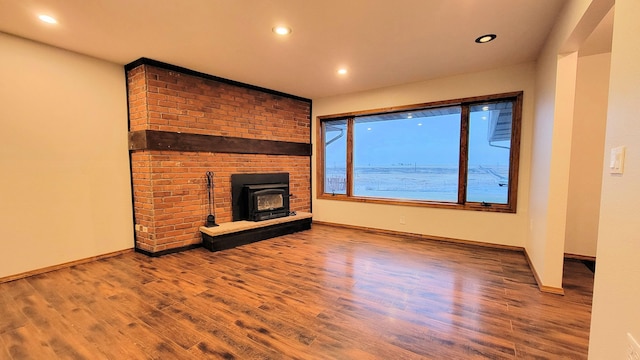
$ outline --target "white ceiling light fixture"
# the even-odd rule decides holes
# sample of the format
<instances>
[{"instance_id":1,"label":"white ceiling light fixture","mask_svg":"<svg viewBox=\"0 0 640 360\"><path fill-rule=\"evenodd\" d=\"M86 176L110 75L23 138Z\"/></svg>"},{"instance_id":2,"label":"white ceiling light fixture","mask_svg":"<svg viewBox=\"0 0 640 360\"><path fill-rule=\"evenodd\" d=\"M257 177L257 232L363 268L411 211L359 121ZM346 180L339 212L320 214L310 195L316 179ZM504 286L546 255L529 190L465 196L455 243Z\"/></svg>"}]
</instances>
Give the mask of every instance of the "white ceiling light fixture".
<instances>
[{"instance_id":1,"label":"white ceiling light fixture","mask_svg":"<svg viewBox=\"0 0 640 360\"><path fill-rule=\"evenodd\" d=\"M341 75L346 75L348 71L347 70L346 68L341 68L336 72Z\"/></svg>"},{"instance_id":2,"label":"white ceiling light fixture","mask_svg":"<svg viewBox=\"0 0 640 360\"><path fill-rule=\"evenodd\" d=\"M497 37L497 35L493 34L485 34L475 39L475 42L481 44L487 43L492 41L496 39Z\"/></svg>"},{"instance_id":3,"label":"white ceiling light fixture","mask_svg":"<svg viewBox=\"0 0 640 360\"><path fill-rule=\"evenodd\" d=\"M39 15L38 17L40 21L50 24L57 24L58 22L56 19L49 15L43 14Z\"/></svg>"},{"instance_id":4,"label":"white ceiling light fixture","mask_svg":"<svg viewBox=\"0 0 640 360\"><path fill-rule=\"evenodd\" d=\"M292 33L292 29L288 27L284 26L277 26L272 28L272 31L277 34L283 36L288 35Z\"/></svg>"}]
</instances>

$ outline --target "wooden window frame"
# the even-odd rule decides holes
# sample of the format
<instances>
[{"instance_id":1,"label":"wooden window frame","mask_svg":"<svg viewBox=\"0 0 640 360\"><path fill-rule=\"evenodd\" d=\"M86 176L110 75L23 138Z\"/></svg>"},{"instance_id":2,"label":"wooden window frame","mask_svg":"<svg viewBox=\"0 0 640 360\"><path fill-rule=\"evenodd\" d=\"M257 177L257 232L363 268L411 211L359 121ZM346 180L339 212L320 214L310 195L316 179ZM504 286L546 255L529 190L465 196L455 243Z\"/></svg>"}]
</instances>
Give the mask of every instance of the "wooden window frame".
<instances>
[{"instance_id":1,"label":"wooden window frame","mask_svg":"<svg viewBox=\"0 0 640 360\"><path fill-rule=\"evenodd\" d=\"M519 167L523 91L497 94L393 107L321 116L316 117L317 140L316 179L317 198L324 200L350 201L355 202L453 209L509 213L515 213L517 208L518 177ZM368 197L353 195L353 137L354 119L358 116L373 115L430 108L446 107L448 106L461 106L460 146L458 196L458 202L446 202ZM497 101L512 101L513 110L509 172L509 182L507 204L466 202L467 176L468 167L469 115L470 106ZM325 193L324 187L325 183L324 173L325 167L324 161L326 148L324 138L324 122L334 120L343 120L347 120L346 194L339 194Z\"/></svg>"}]
</instances>

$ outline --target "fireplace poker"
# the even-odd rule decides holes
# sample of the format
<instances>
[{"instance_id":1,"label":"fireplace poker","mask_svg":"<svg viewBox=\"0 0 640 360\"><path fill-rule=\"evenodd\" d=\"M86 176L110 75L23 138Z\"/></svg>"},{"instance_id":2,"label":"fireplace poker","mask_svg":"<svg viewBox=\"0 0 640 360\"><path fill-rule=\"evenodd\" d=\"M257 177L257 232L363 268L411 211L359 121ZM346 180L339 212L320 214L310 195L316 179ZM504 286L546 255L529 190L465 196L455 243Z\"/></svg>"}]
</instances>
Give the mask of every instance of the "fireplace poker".
<instances>
[{"instance_id":1,"label":"fireplace poker","mask_svg":"<svg viewBox=\"0 0 640 360\"><path fill-rule=\"evenodd\" d=\"M205 227L214 227L219 226L215 221L214 199L213 190L213 174L211 171L207 171L206 174L207 181L208 197L209 209L209 213L207 217Z\"/></svg>"}]
</instances>

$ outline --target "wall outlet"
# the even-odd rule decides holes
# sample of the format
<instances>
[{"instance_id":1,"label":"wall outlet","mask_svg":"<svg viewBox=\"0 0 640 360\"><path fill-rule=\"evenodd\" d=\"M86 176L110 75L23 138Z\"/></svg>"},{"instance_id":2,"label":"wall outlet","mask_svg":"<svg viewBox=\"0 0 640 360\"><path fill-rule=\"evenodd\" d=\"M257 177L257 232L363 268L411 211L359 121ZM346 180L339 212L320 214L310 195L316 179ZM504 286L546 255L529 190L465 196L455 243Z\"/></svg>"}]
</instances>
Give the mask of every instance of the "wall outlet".
<instances>
[{"instance_id":1,"label":"wall outlet","mask_svg":"<svg viewBox=\"0 0 640 360\"><path fill-rule=\"evenodd\" d=\"M640 346L630 333L627 333L628 343L628 347L626 359L629 360L640 360Z\"/></svg>"},{"instance_id":2,"label":"wall outlet","mask_svg":"<svg viewBox=\"0 0 640 360\"><path fill-rule=\"evenodd\" d=\"M406 224L406 220L404 216L401 216L399 220L399 222L401 225L405 225Z\"/></svg>"},{"instance_id":3,"label":"wall outlet","mask_svg":"<svg viewBox=\"0 0 640 360\"><path fill-rule=\"evenodd\" d=\"M137 231L141 231L141 225L139 224L135 224L135 230Z\"/></svg>"}]
</instances>

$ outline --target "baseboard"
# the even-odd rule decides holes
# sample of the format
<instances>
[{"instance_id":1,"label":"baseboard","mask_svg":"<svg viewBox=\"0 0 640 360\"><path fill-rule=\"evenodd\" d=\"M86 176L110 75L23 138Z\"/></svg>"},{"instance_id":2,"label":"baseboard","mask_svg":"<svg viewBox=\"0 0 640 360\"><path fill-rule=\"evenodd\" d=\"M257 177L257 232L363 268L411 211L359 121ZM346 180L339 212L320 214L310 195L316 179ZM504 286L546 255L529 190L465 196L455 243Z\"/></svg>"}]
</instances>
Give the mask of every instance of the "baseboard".
<instances>
[{"instance_id":1,"label":"baseboard","mask_svg":"<svg viewBox=\"0 0 640 360\"><path fill-rule=\"evenodd\" d=\"M590 270L594 273L595 273L596 267L596 257L592 256L579 255L575 254L565 253L564 255L565 259L568 259L580 261Z\"/></svg>"},{"instance_id":2,"label":"baseboard","mask_svg":"<svg viewBox=\"0 0 640 360\"><path fill-rule=\"evenodd\" d=\"M382 229L351 225L320 221L313 219L313 225L329 226L350 229L362 231L387 235L408 237L416 239L424 240L437 241L475 246L521 252L525 249L522 247L512 246L499 244L495 244L459 239L422 234Z\"/></svg>"},{"instance_id":3,"label":"baseboard","mask_svg":"<svg viewBox=\"0 0 640 360\"><path fill-rule=\"evenodd\" d=\"M313 219L313 225L330 226L357 230L388 235L399 236L404 236L424 240L438 241L484 247L522 252L523 252L529 267L532 272L540 291L542 292L560 295L564 295L564 290L561 288L552 287L543 285L542 284L538 275L525 248L498 244L494 244L458 239L420 234L390 230L365 227L320 221Z\"/></svg>"},{"instance_id":4,"label":"baseboard","mask_svg":"<svg viewBox=\"0 0 640 360\"><path fill-rule=\"evenodd\" d=\"M133 252L132 248L129 249L121 250L109 253L64 263L43 268L8 276L0 278L0 284L17 280L37 275L78 265L99 260L116 256L128 253Z\"/></svg>"},{"instance_id":5,"label":"baseboard","mask_svg":"<svg viewBox=\"0 0 640 360\"><path fill-rule=\"evenodd\" d=\"M594 256L589 256L574 254L568 253L564 253L564 258L567 259L572 259L586 261L591 261L595 262L596 261L596 257Z\"/></svg>"},{"instance_id":6,"label":"baseboard","mask_svg":"<svg viewBox=\"0 0 640 360\"><path fill-rule=\"evenodd\" d=\"M533 274L540 291L542 292L560 295L565 295L563 288L552 287L543 285L537 272L534 266L526 249L524 250L525 257L530 268Z\"/></svg>"}]
</instances>

